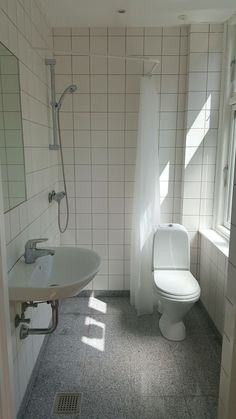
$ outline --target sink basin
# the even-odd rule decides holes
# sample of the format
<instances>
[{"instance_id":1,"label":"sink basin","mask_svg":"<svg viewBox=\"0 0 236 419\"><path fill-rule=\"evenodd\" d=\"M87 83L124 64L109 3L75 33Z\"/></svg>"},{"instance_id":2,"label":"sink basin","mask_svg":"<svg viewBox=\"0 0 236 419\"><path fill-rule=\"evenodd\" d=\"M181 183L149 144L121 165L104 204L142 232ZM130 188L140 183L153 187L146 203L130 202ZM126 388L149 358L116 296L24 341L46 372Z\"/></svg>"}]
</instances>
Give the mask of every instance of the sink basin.
<instances>
[{"instance_id":1,"label":"sink basin","mask_svg":"<svg viewBox=\"0 0 236 419\"><path fill-rule=\"evenodd\" d=\"M36 263L30 264L26 264L23 257L18 261L9 274L9 297L11 301L41 301L62 299L77 295L95 276L99 270L101 262L100 256L92 250L82 248L68 247L55 247L55 256L48 255L37 259Z\"/></svg>"}]
</instances>

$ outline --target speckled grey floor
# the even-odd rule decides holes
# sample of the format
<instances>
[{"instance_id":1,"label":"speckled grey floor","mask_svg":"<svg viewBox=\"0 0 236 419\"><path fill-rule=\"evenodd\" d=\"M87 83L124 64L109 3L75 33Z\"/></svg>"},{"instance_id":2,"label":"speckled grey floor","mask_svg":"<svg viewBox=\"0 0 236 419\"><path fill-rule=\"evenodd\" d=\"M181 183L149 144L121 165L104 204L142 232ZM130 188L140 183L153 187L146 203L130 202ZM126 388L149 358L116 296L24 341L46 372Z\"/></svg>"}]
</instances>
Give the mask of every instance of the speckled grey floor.
<instances>
[{"instance_id":1,"label":"speckled grey floor","mask_svg":"<svg viewBox=\"0 0 236 419\"><path fill-rule=\"evenodd\" d=\"M178 343L168 341L161 336L158 327L159 313L138 318L127 297L104 297L91 300L84 298L75 298L64 301L61 306L59 326L55 333L50 336L44 352L38 375L35 381L30 399L22 419L173 419L216 419L220 366L220 345L213 332L204 313L197 304L186 317L187 337L185 341ZM56 391L78 391L83 393L81 412L79 416L52 415L53 402Z\"/></svg>"}]
</instances>

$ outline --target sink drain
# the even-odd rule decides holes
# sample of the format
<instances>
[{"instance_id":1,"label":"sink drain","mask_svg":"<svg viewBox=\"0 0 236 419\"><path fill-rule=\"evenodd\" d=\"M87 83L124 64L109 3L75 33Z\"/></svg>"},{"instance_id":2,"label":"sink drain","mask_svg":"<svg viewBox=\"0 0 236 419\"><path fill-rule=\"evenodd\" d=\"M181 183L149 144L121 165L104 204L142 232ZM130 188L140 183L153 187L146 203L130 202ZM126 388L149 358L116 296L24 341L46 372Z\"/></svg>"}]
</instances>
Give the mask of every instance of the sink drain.
<instances>
[{"instance_id":1,"label":"sink drain","mask_svg":"<svg viewBox=\"0 0 236 419\"><path fill-rule=\"evenodd\" d=\"M53 414L59 414L66 415L79 414L80 412L81 405L82 393L57 393L54 400L53 410Z\"/></svg>"},{"instance_id":2,"label":"sink drain","mask_svg":"<svg viewBox=\"0 0 236 419\"><path fill-rule=\"evenodd\" d=\"M50 287L54 287L59 285L58 284L50 284Z\"/></svg>"}]
</instances>

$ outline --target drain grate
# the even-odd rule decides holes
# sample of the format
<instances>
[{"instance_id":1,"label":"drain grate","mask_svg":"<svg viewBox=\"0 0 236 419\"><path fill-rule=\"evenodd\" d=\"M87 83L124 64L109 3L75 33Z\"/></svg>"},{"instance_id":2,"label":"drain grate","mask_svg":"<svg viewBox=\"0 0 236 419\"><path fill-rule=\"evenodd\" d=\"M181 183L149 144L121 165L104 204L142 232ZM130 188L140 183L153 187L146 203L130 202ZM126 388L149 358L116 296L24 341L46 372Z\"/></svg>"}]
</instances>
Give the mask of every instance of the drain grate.
<instances>
[{"instance_id":1,"label":"drain grate","mask_svg":"<svg viewBox=\"0 0 236 419\"><path fill-rule=\"evenodd\" d=\"M82 393L68 393L62 392L64 393L57 393L54 400L53 411L54 414L58 414L69 415L76 414L80 413L81 401L82 397Z\"/></svg>"}]
</instances>

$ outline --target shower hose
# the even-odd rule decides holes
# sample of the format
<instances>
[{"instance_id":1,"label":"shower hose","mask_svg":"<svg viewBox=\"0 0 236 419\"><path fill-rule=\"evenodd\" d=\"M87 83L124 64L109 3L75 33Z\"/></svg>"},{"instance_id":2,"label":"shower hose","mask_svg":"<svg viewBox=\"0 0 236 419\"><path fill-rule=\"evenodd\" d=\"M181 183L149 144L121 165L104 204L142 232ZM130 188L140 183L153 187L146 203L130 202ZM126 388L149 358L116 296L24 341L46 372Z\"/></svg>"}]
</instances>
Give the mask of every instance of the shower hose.
<instances>
[{"instance_id":1,"label":"shower hose","mask_svg":"<svg viewBox=\"0 0 236 419\"><path fill-rule=\"evenodd\" d=\"M62 147L61 133L60 120L60 108L58 108L57 116L58 128L58 135L59 141L60 155L61 159L62 173L64 188L66 204L66 220L64 228L62 227L61 218L61 201L58 202L58 226L61 233L64 233L66 230L68 226L69 220L69 206L68 199L67 188L65 178L65 174L64 161Z\"/></svg>"}]
</instances>

